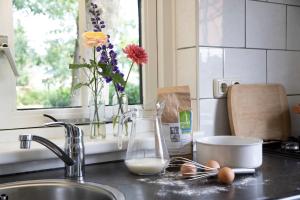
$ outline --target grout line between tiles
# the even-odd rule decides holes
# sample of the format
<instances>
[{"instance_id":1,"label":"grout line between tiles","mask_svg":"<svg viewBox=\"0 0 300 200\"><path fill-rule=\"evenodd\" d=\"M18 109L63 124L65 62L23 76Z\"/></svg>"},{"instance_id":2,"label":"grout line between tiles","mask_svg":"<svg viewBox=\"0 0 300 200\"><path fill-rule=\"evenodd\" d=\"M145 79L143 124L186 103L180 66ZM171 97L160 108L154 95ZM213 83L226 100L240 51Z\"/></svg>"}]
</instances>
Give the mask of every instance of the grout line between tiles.
<instances>
[{"instance_id":1,"label":"grout line between tiles","mask_svg":"<svg viewBox=\"0 0 300 200\"><path fill-rule=\"evenodd\" d=\"M175 50L183 50L187 49L196 48L196 46L187 46L189 47L184 47L178 48Z\"/></svg>"},{"instance_id":2,"label":"grout line between tiles","mask_svg":"<svg viewBox=\"0 0 300 200\"><path fill-rule=\"evenodd\" d=\"M278 51L285 51L290 52L288 51L293 52L300 52L300 48L299 50L285 49L276 49L262 48L258 48L246 47L248 48L241 47L237 47L221 46L213 46L203 45L199 45L200 49L201 47L208 48L221 48L225 49L223 48L234 49L245 49L260 50L267 50L271 51L269 50Z\"/></svg>"},{"instance_id":3,"label":"grout line between tiles","mask_svg":"<svg viewBox=\"0 0 300 200\"><path fill-rule=\"evenodd\" d=\"M286 5L286 21L285 28L286 32L285 33L285 47L287 51L287 31L288 31L287 27L288 19L287 21L288 13L288 5Z\"/></svg>"},{"instance_id":4,"label":"grout line between tiles","mask_svg":"<svg viewBox=\"0 0 300 200\"><path fill-rule=\"evenodd\" d=\"M268 50L266 50L266 84L268 84Z\"/></svg>"},{"instance_id":5,"label":"grout line between tiles","mask_svg":"<svg viewBox=\"0 0 300 200\"><path fill-rule=\"evenodd\" d=\"M268 1L254 0L248 0L251 1L263 3L274 4L281 5L285 5L297 7L300 7L300 5L291 4L287 3L273 2Z\"/></svg>"},{"instance_id":6,"label":"grout line between tiles","mask_svg":"<svg viewBox=\"0 0 300 200\"><path fill-rule=\"evenodd\" d=\"M247 0L243 1L245 2L245 17L244 22L245 22L244 26L245 36L245 46L243 47L247 48Z\"/></svg>"},{"instance_id":7,"label":"grout line between tiles","mask_svg":"<svg viewBox=\"0 0 300 200\"><path fill-rule=\"evenodd\" d=\"M222 69L222 77L225 78L225 48L222 49L223 53L222 51L223 56L221 57L223 57L222 62L222 66L223 64Z\"/></svg>"},{"instance_id":8,"label":"grout line between tiles","mask_svg":"<svg viewBox=\"0 0 300 200\"><path fill-rule=\"evenodd\" d=\"M227 100L227 98L226 97L222 98L218 98L208 97L202 97L198 99L199 101L204 100ZM288 94L285 96L290 97L298 97L299 96L300 98L300 94ZM196 99L192 98L194 99L190 99L193 100L198 100Z\"/></svg>"},{"instance_id":9,"label":"grout line between tiles","mask_svg":"<svg viewBox=\"0 0 300 200\"><path fill-rule=\"evenodd\" d=\"M300 96L300 94L287 94L288 97L299 96Z\"/></svg>"}]
</instances>

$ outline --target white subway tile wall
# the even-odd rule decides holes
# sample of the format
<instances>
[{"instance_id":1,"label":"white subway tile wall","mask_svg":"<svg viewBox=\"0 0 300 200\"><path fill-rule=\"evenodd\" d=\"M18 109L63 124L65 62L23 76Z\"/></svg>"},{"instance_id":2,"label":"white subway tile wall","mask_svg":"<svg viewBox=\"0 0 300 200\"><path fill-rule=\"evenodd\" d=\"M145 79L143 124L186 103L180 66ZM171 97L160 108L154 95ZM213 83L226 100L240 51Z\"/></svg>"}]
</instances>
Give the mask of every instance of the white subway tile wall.
<instances>
[{"instance_id":1,"label":"white subway tile wall","mask_svg":"<svg viewBox=\"0 0 300 200\"><path fill-rule=\"evenodd\" d=\"M212 48L200 47L199 54L199 80L198 78L199 90L200 98L213 98L213 79L216 78L222 78L223 76L223 49L221 48Z\"/></svg>"},{"instance_id":2,"label":"white subway tile wall","mask_svg":"<svg viewBox=\"0 0 300 200\"><path fill-rule=\"evenodd\" d=\"M228 118L227 107L227 103L226 99L200 99L200 131L204 131L205 136L220 135L226 135L230 134L230 131Z\"/></svg>"},{"instance_id":3,"label":"white subway tile wall","mask_svg":"<svg viewBox=\"0 0 300 200\"><path fill-rule=\"evenodd\" d=\"M300 1L298 0L286 0L286 3L289 5L298 5L299 6L300 5Z\"/></svg>"},{"instance_id":4,"label":"white subway tile wall","mask_svg":"<svg viewBox=\"0 0 300 200\"><path fill-rule=\"evenodd\" d=\"M199 0L199 38L199 44L205 46L218 46L241 47L245 46L245 0Z\"/></svg>"},{"instance_id":5,"label":"white subway tile wall","mask_svg":"<svg viewBox=\"0 0 300 200\"><path fill-rule=\"evenodd\" d=\"M266 0L267 2L280 3L285 4L286 2L286 0Z\"/></svg>"},{"instance_id":6,"label":"white subway tile wall","mask_svg":"<svg viewBox=\"0 0 300 200\"><path fill-rule=\"evenodd\" d=\"M260 83L266 83L266 50L246 49L230 49L226 48L224 51L224 78L231 78L240 80L240 82L245 84Z\"/></svg>"},{"instance_id":7,"label":"white subway tile wall","mask_svg":"<svg viewBox=\"0 0 300 200\"><path fill-rule=\"evenodd\" d=\"M300 7L292 6L288 6L287 9L287 49L292 50L300 50ZM299 1L300 3L300 0L298 0Z\"/></svg>"},{"instance_id":8,"label":"white subway tile wall","mask_svg":"<svg viewBox=\"0 0 300 200\"><path fill-rule=\"evenodd\" d=\"M286 38L286 5L253 1L248 0L246 8L246 48L256 48L279 49L285 49L286 45L285 46Z\"/></svg>"},{"instance_id":9,"label":"white subway tile wall","mask_svg":"<svg viewBox=\"0 0 300 200\"><path fill-rule=\"evenodd\" d=\"M267 58L268 66L268 83L279 83L283 85L285 87L287 94L291 95L300 94L300 50L299 52L295 51L285 51L271 50L269 51L268 52Z\"/></svg>"},{"instance_id":10,"label":"white subway tile wall","mask_svg":"<svg viewBox=\"0 0 300 200\"><path fill-rule=\"evenodd\" d=\"M241 83L279 83L283 84L287 91L290 108L300 102L300 6L300 0L268 0L264 1L244 0L199 0L199 56L198 60L199 68L198 73L200 116L200 130L206 135L230 134L228 120L226 99L213 99L213 93L212 80L215 78L235 78L241 80ZM292 135L300 135L300 115L296 115L291 112L292 126Z\"/></svg>"},{"instance_id":11,"label":"white subway tile wall","mask_svg":"<svg viewBox=\"0 0 300 200\"><path fill-rule=\"evenodd\" d=\"M199 126L198 119L198 103L197 99L195 99L191 101L192 109L192 116L193 116L192 118L193 130L197 131L198 130L199 130L198 124Z\"/></svg>"},{"instance_id":12,"label":"white subway tile wall","mask_svg":"<svg viewBox=\"0 0 300 200\"><path fill-rule=\"evenodd\" d=\"M298 0L253 0L256 1L266 2L275 3L281 4L292 5L298 6L300 5L300 1Z\"/></svg>"}]
</instances>

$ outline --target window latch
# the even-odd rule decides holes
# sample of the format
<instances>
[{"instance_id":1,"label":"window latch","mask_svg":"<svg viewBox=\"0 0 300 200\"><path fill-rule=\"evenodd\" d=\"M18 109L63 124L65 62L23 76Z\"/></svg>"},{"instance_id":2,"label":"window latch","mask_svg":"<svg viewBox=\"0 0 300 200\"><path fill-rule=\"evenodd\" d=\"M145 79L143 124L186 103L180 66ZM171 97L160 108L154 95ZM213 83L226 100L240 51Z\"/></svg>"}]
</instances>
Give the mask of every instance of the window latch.
<instances>
[{"instance_id":1,"label":"window latch","mask_svg":"<svg viewBox=\"0 0 300 200\"><path fill-rule=\"evenodd\" d=\"M18 71L16 67L16 64L11 53L10 49L8 45L8 37L6 36L0 35L0 52L4 52L4 53L6 56L10 64L12 70L15 76L18 77L19 75Z\"/></svg>"}]
</instances>

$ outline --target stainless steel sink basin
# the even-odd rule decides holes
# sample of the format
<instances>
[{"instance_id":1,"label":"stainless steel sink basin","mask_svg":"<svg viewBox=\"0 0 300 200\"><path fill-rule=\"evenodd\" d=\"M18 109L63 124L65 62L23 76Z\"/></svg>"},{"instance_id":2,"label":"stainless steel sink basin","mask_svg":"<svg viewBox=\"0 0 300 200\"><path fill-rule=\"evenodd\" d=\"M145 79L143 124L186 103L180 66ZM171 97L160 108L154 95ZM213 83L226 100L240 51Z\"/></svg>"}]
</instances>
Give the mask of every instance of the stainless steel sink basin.
<instances>
[{"instance_id":1,"label":"stainless steel sink basin","mask_svg":"<svg viewBox=\"0 0 300 200\"><path fill-rule=\"evenodd\" d=\"M66 180L60 180L54 179L52 180L41 180L25 181L13 182L15 183L0 184L0 199L19 200L76 200L126 200L123 194L117 190L109 186L91 183L79 183Z\"/></svg>"}]
</instances>

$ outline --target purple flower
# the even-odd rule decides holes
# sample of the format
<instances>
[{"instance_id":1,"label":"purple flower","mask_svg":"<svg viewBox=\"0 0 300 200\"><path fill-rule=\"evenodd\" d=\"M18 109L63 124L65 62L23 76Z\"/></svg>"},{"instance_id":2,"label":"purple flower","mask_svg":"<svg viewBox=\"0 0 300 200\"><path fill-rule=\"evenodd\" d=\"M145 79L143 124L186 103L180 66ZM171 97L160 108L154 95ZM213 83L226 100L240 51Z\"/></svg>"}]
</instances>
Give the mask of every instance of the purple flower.
<instances>
[{"instance_id":1,"label":"purple flower","mask_svg":"<svg viewBox=\"0 0 300 200\"><path fill-rule=\"evenodd\" d=\"M108 58L105 56L101 56L100 61L98 62L105 64L107 64Z\"/></svg>"},{"instance_id":2,"label":"purple flower","mask_svg":"<svg viewBox=\"0 0 300 200\"><path fill-rule=\"evenodd\" d=\"M120 92L124 92L125 88L124 90L124 87L118 84L116 86L118 91Z\"/></svg>"},{"instance_id":3,"label":"purple flower","mask_svg":"<svg viewBox=\"0 0 300 200\"><path fill-rule=\"evenodd\" d=\"M107 66L105 67L112 67L111 70L110 74L103 78L107 84L113 81L114 84L115 84L117 91L122 92L124 92L125 88L120 83L116 82L114 82L112 78L115 75L119 75L124 78L124 75L120 70L117 65L118 65L117 53L113 50L114 46L110 41L110 35L107 35L107 44L101 46L96 48L96 51L100 53L100 57L98 62ZM91 13L91 22L93 26L93 30L96 32L102 32L102 29L106 28L105 22L101 19L101 15L102 11L98 8L96 4L92 3L91 4L89 12ZM101 66L101 70L103 70Z\"/></svg>"},{"instance_id":4,"label":"purple flower","mask_svg":"<svg viewBox=\"0 0 300 200\"><path fill-rule=\"evenodd\" d=\"M112 80L112 78L108 77L103 78L105 79L106 83L110 83Z\"/></svg>"},{"instance_id":5,"label":"purple flower","mask_svg":"<svg viewBox=\"0 0 300 200\"><path fill-rule=\"evenodd\" d=\"M120 69L116 66L114 66L113 69L114 73L115 72Z\"/></svg>"},{"instance_id":6,"label":"purple flower","mask_svg":"<svg viewBox=\"0 0 300 200\"><path fill-rule=\"evenodd\" d=\"M115 59L117 55L112 49L109 53L110 57L113 59Z\"/></svg>"},{"instance_id":7,"label":"purple flower","mask_svg":"<svg viewBox=\"0 0 300 200\"><path fill-rule=\"evenodd\" d=\"M109 49L113 49L114 46L110 43L109 43L108 47Z\"/></svg>"},{"instance_id":8,"label":"purple flower","mask_svg":"<svg viewBox=\"0 0 300 200\"><path fill-rule=\"evenodd\" d=\"M89 12L91 13L92 17L91 16L91 21L94 27L94 31L97 32L99 31L100 33L102 30L102 28L105 28L105 24L103 20L101 20L100 15L101 15L101 11L96 4L92 3L91 4L91 8L90 6Z\"/></svg>"},{"instance_id":9,"label":"purple flower","mask_svg":"<svg viewBox=\"0 0 300 200\"><path fill-rule=\"evenodd\" d=\"M115 59L111 59L111 62L110 62L112 66L116 66L118 63L119 62Z\"/></svg>"},{"instance_id":10,"label":"purple flower","mask_svg":"<svg viewBox=\"0 0 300 200\"><path fill-rule=\"evenodd\" d=\"M99 45L96 49L97 52L100 52L101 51L101 47Z\"/></svg>"}]
</instances>

